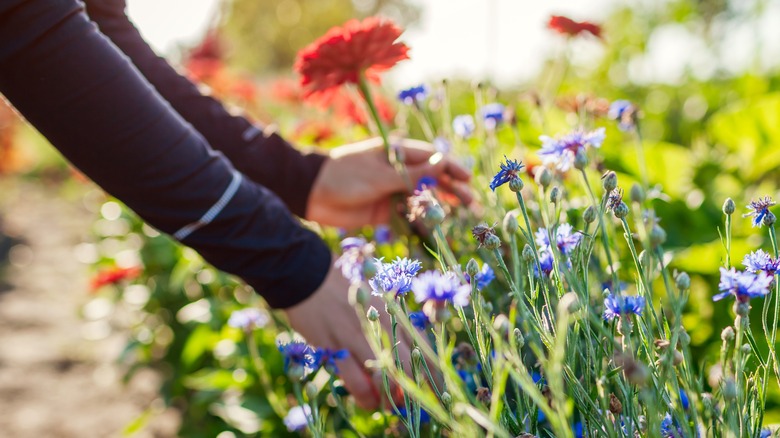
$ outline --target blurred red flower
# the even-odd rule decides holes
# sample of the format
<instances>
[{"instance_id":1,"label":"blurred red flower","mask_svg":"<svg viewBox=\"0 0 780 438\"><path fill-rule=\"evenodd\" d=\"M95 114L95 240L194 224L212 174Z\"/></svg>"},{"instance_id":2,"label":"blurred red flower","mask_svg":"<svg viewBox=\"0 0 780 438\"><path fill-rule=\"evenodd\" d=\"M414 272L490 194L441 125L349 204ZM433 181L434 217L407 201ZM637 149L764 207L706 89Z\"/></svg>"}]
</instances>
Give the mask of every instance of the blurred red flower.
<instances>
[{"instance_id":1,"label":"blurred red flower","mask_svg":"<svg viewBox=\"0 0 780 438\"><path fill-rule=\"evenodd\" d=\"M210 31L203 39L200 44L189 51L183 63L186 70L189 76L196 81L205 81L217 75L223 69L224 65L223 61L224 55L224 50L222 42L218 34L214 31Z\"/></svg>"},{"instance_id":2,"label":"blurred red flower","mask_svg":"<svg viewBox=\"0 0 780 438\"><path fill-rule=\"evenodd\" d=\"M390 69L398 62L408 58L408 47L403 43L395 41L400 37L402 30L389 20L382 20L376 17L370 17L362 21L350 20L341 27L335 27L298 53L294 68L302 77L301 84L304 89L304 97L318 96L323 97L334 92L337 87L346 83L358 83L361 74L373 81L379 81L378 73Z\"/></svg>"},{"instance_id":3,"label":"blurred red flower","mask_svg":"<svg viewBox=\"0 0 780 438\"><path fill-rule=\"evenodd\" d=\"M91 280L91 289L94 291L104 286L118 283L124 280L130 280L139 276L142 271L140 267L122 268L114 266L114 267L99 271Z\"/></svg>"},{"instance_id":4,"label":"blurred red flower","mask_svg":"<svg viewBox=\"0 0 780 438\"><path fill-rule=\"evenodd\" d=\"M560 16L552 15L548 23L548 28L557 32L560 34L573 37L578 36L584 33L589 33L600 39L602 30L599 25L587 21L579 22L564 16Z\"/></svg>"},{"instance_id":5,"label":"blurred red flower","mask_svg":"<svg viewBox=\"0 0 780 438\"><path fill-rule=\"evenodd\" d=\"M352 95L345 90L334 90L325 98L317 100L316 104L332 108L337 117L348 120L355 124L365 126L368 124L368 114L365 106L360 104ZM396 113L395 109L390 101L380 94L374 98L377 111L382 121L386 123L391 123L395 120Z\"/></svg>"}]
</instances>

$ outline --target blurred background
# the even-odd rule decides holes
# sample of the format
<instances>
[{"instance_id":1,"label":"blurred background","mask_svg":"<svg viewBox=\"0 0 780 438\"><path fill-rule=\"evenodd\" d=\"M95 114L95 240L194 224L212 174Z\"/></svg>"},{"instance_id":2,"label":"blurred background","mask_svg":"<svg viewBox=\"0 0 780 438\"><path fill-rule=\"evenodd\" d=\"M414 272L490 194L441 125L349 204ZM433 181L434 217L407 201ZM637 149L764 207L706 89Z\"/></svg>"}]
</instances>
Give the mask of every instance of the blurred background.
<instances>
[{"instance_id":1,"label":"blurred background","mask_svg":"<svg viewBox=\"0 0 780 438\"><path fill-rule=\"evenodd\" d=\"M475 111L470 93L475 83L489 86L494 98L515 107L523 142L537 148L541 129L533 119L533 95L548 100L553 127L566 130L566 109L555 107L555 96L584 102L586 97L631 100L639 105L651 179L664 193L653 203L668 234L675 267L693 276L692 298L684 320L704 370L717 358L720 331L732 318L730 304L711 302L724 254L717 230L722 226L721 203L730 195L740 207L758 196L777 196L780 160L780 0L572 1L522 2L511 0L129 0L129 14L153 48L230 105L260 121L279 125L285 137L302 147L328 147L370 136L365 117L346 106L326 113L302 105L291 66L298 50L332 27L352 18L379 14L393 19L407 30L402 39L411 47L410 58L388 74L383 82L385 114L392 121L400 110L393 97L397 90L422 83L436 84L447 78L457 91L452 106L459 112ZM0 106L0 413L0 430L11 436L214 436L221 431L250 435L265 431L260 407L225 398L226 389L244 388L240 373L217 373L235 348L235 334L218 329L232 308L252 302L251 294L144 225L66 164L44 140L5 106ZM611 127L602 153L605 165L630 181L637 169L634 148L623 150L619 132ZM556 14L601 24L603 37L564 38L546 27L550 16ZM768 239L743 220L735 220L733 261L759 246L768 249ZM779 395L775 387L769 419L777 423Z\"/></svg>"}]
</instances>

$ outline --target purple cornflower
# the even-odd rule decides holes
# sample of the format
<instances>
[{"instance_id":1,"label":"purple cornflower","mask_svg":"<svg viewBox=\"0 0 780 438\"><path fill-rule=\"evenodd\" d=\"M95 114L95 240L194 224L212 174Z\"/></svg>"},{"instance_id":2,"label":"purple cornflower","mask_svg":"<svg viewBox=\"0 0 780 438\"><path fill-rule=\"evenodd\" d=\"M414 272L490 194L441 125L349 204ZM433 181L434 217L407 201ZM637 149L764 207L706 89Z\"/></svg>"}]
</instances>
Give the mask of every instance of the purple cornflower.
<instances>
[{"instance_id":1,"label":"purple cornflower","mask_svg":"<svg viewBox=\"0 0 780 438\"><path fill-rule=\"evenodd\" d=\"M499 124L503 122L505 109L504 105L497 103L491 103L484 106L480 109L480 114L484 122L486 129L490 130L494 130Z\"/></svg>"},{"instance_id":2,"label":"purple cornflower","mask_svg":"<svg viewBox=\"0 0 780 438\"><path fill-rule=\"evenodd\" d=\"M450 301L455 305L461 307L469 306L470 287L466 284L462 284L457 276L450 272L443 274L438 271L428 271L418 276L412 280L411 289L414 293L416 302L420 303L432 301L438 304L445 304Z\"/></svg>"},{"instance_id":3,"label":"purple cornflower","mask_svg":"<svg viewBox=\"0 0 780 438\"><path fill-rule=\"evenodd\" d=\"M284 360L284 366L285 372L289 371L291 367L300 369L302 371L306 368L311 368L314 364L314 349L303 341L292 341L286 344L278 344L278 350L282 353Z\"/></svg>"},{"instance_id":4,"label":"purple cornflower","mask_svg":"<svg viewBox=\"0 0 780 438\"><path fill-rule=\"evenodd\" d=\"M255 308L245 308L233 312L230 316L228 322L229 326L248 331L265 326L268 322L269 318L267 314Z\"/></svg>"},{"instance_id":5,"label":"purple cornflower","mask_svg":"<svg viewBox=\"0 0 780 438\"><path fill-rule=\"evenodd\" d=\"M618 121L618 128L622 131L629 131L634 128L635 129L638 110L636 106L631 102L627 100L615 100L610 106L608 113L608 118L614 120Z\"/></svg>"},{"instance_id":6,"label":"purple cornflower","mask_svg":"<svg viewBox=\"0 0 780 438\"><path fill-rule=\"evenodd\" d=\"M470 115L459 115L454 118L452 123L453 127L454 133L458 136L465 139L469 138L473 133L475 129L475 123L473 117Z\"/></svg>"},{"instance_id":7,"label":"purple cornflower","mask_svg":"<svg viewBox=\"0 0 780 438\"><path fill-rule=\"evenodd\" d=\"M418 104L426 99L429 93L428 87L425 84L417 86L408 88L399 92L398 97L399 100L406 105L410 105Z\"/></svg>"},{"instance_id":8,"label":"purple cornflower","mask_svg":"<svg viewBox=\"0 0 780 438\"><path fill-rule=\"evenodd\" d=\"M506 163L500 163L500 170L493 178L489 186L493 192L498 187L515 179L519 178L519 173L525 166L517 160L511 160L504 156Z\"/></svg>"},{"instance_id":9,"label":"purple cornflower","mask_svg":"<svg viewBox=\"0 0 780 438\"><path fill-rule=\"evenodd\" d=\"M317 348L312 355L314 366L321 366L328 372L332 374L338 374L339 370L336 361L344 360L350 355L347 349L337 350L333 350L328 348L320 349L322 348Z\"/></svg>"},{"instance_id":10,"label":"purple cornflower","mask_svg":"<svg viewBox=\"0 0 780 438\"><path fill-rule=\"evenodd\" d=\"M374 245L367 243L364 238L350 237L345 239L341 243L342 255L335 261L335 266L340 268L343 276L353 283L361 283L364 279L363 269L366 262L371 256L374 250Z\"/></svg>"},{"instance_id":11,"label":"purple cornflower","mask_svg":"<svg viewBox=\"0 0 780 438\"><path fill-rule=\"evenodd\" d=\"M427 317L423 312L419 311L410 312L408 316L412 325L416 328L420 330L426 330L429 324L429 321Z\"/></svg>"},{"instance_id":12,"label":"purple cornflower","mask_svg":"<svg viewBox=\"0 0 780 438\"><path fill-rule=\"evenodd\" d=\"M604 299L604 304L605 308L603 316L605 320L610 321L617 317L628 316L632 314L639 316L641 316L646 301L644 297L625 295L616 295L611 293Z\"/></svg>"},{"instance_id":13,"label":"purple cornflower","mask_svg":"<svg viewBox=\"0 0 780 438\"><path fill-rule=\"evenodd\" d=\"M607 210L611 210L614 212L617 207L622 203L623 195L623 190L620 188L615 188L609 194L606 206Z\"/></svg>"},{"instance_id":14,"label":"purple cornflower","mask_svg":"<svg viewBox=\"0 0 780 438\"><path fill-rule=\"evenodd\" d=\"M768 208L776 204L769 196L765 196L764 198L760 198L756 201L752 201L747 207L753 211L743 214L743 217L753 217L752 221L753 227L757 227L761 226L764 219L770 213Z\"/></svg>"},{"instance_id":15,"label":"purple cornflower","mask_svg":"<svg viewBox=\"0 0 780 438\"><path fill-rule=\"evenodd\" d=\"M556 227L555 234L556 246L561 253L566 256L570 255L582 239L582 234L578 233L573 233L573 228L570 224L564 223ZM550 247L549 237L546 228L539 228L535 234L537 245L542 249Z\"/></svg>"},{"instance_id":16,"label":"purple cornflower","mask_svg":"<svg viewBox=\"0 0 780 438\"><path fill-rule=\"evenodd\" d=\"M419 261L411 259L398 257L396 260L390 263L383 263L380 258L376 260L377 272L375 276L369 282L373 295L381 296L387 293L393 292L397 296L406 294L411 289L412 280L421 268L422 266Z\"/></svg>"},{"instance_id":17,"label":"purple cornflower","mask_svg":"<svg viewBox=\"0 0 780 438\"><path fill-rule=\"evenodd\" d=\"M308 426L308 422L312 419L311 409L307 404L302 406L295 406L291 408L283 420L283 421L289 432L300 431Z\"/></svg>"},{"instance_id":18,"label":"purple cornflower","mask_svg":"<svg viewBox=\"0 0 780 438\"><path fill-rule=\"evenodd\" d=\"M576 153L581 149L585 148L589 145L596 148L600 147L605 138L605 128L602 127L587 133L581 130L576 130L569 134L555 138L547 136L539 136L542 143L542 149L538 152L545 164L553 163L560 170L565 172L572 167Z\"/></svg>"},{"instance_id":19,"label":"purple cornflower","mask_svg":"<svg viewBox=\"0 0 780 438\"><path fill-rule=\"evenodd\" d=\"M774 277L764 273L739 272L732 268L730 270L720 267L721 276L718 288L722 292L712 297L714 302L732 295L736 298L738 302L747 302L752 298L759 298L768 294L770 285Z\"/></svg>"},{"instance_id":20,"label":"purple cornflower","mask_svg":"<svg viewBox=\"0 0 780 438\"><path fill-rule=\"evenodd\" d=\"M775 275L780 267L780 263L763 250L758 250L746 255L743 260L743 264L746 268L747 271L754 273L761 271L771 275Z\"/></svg>"},{"instance_id":21,"label":"purple cornflower","mask_svg":"<svg viewBox=\"0 0 780 438\"><path fill-rule=\"evenodd\" d=\"M474 276L478 290L481 290L487 287L496 277L494 272L490 266L486 262L482 267L481 271ZM468 273L463 274L470 285L471 279Z\"/></svg>"},{"instance_id":22,"label":"purple cornflower","mask_svg":"<svg viewBox=\"0 0 780 438\"><path fill-rule=\"evenodd\" d=\"M451 143L445 138L440 136L433 139L432 143L436 151L445 154L449 153L451 151L452 147Z\"/></svg>"}]
</instances>

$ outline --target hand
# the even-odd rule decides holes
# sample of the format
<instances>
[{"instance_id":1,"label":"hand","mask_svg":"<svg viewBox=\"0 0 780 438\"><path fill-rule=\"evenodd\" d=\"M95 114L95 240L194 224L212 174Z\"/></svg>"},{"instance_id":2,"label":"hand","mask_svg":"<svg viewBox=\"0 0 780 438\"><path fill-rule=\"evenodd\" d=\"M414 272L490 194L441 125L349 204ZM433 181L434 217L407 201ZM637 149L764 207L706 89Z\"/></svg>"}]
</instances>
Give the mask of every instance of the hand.
<instances>
[{"instance_id":1,"label":"hand","mask_svg":"<svg viewBox=\"0 0 780 438\"><path fill-rule=\"evenodd\" d=\"M395 193L408 192L407 184L387 159L381 139L376 138L369 140L332 149L328 160L324 163L310 193L307 209L307 219L327 225L350 229L371 224L387 224L392 210L391 195ZM454 195L468 205L473 198L467 184L470 178L470 172L449 158L435 151L428 143L407 139L400 141L400 155L404 160L411 184L415 185L425 175L437 179L439 189Z\"/></svg>"},{"instance_id":2,"label":"hand","mask_svg":"<svg viewBox=\"0 0 780 438\"><path fill-rule=\"evenodd\" d=\"M366 360L371 360L375 357L365 337L355 309L348 299L349 283L342 275L339 269L332 267L324 282L314 294L301 303L286 310L290 325L305 338L307 342L316 347L349 350L349 358L337 363L345 387L354 396L358 406L364 409L374 410L378 408L384 395L380 375L369 370L364 365ZM409 342L403 336L397 346L399 354L405 364L408 372L411 360ZM379 297L372 296L372 304L381 314L380 320L385 330L389 331L389 317L384 310L384 304Z\"/></svg>"}]
</instances>

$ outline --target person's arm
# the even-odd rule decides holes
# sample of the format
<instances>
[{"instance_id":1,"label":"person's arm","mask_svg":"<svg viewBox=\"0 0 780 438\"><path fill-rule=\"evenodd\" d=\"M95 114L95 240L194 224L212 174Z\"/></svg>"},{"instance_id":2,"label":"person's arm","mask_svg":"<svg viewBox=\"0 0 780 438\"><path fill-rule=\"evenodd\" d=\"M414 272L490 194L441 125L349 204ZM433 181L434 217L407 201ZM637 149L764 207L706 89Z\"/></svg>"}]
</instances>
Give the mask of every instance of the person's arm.
<instances>
[{"instance_id":1,"label":"person's arm","mask_svg":"<svg viewBox=\"0 0 780 438\"><path fill-rule=\"evenodd\" d=\"M0 4L0 91L65 157L107 191L125 203L149 223L195 249L217 268L238 275L257 290L274 307L283 308L298 304L320 287L330 267L330 251L317 235L301 226L277 197L267 189L245 178L220 154L213 151L205 139L180 117L143 77L133 65L87 18L76 0L10 0Z\"/></svg>"},{"instance_id":2,"label":"person's arm","mask_svg":"<svg viewBox=\"0 0 780 438\"><path fill-rule=\"evenodd\" d=\"M302 154L276 133L264 133L261 127L253 124L243 117L229 113L219 101L202 93L190 80L176 72L164 58L158 57L129 20L125 12L125 0L86 0L86 8L89 16L115 45L126 54L143 75L183 118L205 137L212 147L224 153L237 169L254 181L268 188L279 196L293 213L301 217L306 217L307 200L314 182L326 156L316 153Z\"/></svg>"}]
</instances>

